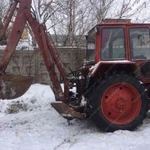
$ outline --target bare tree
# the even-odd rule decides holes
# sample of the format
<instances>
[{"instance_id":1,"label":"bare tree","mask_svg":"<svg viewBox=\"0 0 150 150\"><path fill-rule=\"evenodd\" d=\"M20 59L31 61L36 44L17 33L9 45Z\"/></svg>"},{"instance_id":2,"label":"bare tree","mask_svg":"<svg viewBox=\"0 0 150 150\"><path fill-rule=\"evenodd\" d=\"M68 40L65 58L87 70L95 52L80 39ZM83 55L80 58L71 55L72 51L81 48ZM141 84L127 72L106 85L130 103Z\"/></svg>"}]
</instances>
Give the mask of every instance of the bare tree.
<instances>
[{"instance_id":1,"label":"bare tree","mask_svg":"<svg viewBox=\"0 0 150 150\"><path fill-rule=\"evenodd\" d=\"M8 6L8 2L6 1L0 0L0 34L3 27L3 21L7 11ZM2 36L4 37L1 37L0 41L0 45L2 45L6 44L6 35Z\"/></svg>"},{"instance_id":2,"label":"bare tree","mask_svg":"<svg viewBox=\"0 0 150 150\"><path fill-rule=\"evenodd\" d=\"M102 22L103 18L104 20L105 18L108 14L111 8L113 7L114 3L115 0L100 0L102 1L96 0L89 0L90 4L91 4L91 8L93 11L92 10L92 15L96 16L95 17L95 19L98 23Z\"/></svg>"},{"instance_id":3,"label":"bare tree","mask_svg":"<svg viewBox=\"0 0 150 150\"><path fill-rule=\"evenodd\" d=\"M64 1L56 0L33 0L34 4L36 4L36 9L38 10L38 14L34 9L33 12L34 13L36 18L41 19L38 21L46 23L48 31L49 30L53 34L55 34L55 39L56 43L62 42L64 46L67 45L81 45L82 37L86 34L88 30L96 24L101 23L103 19L108 18L120 18L118 19L127 18L137 18L133 20L135 21L139 21L140 16L141 16L144 9L149 6L149 0L119 0L121 1L113 0L62 0ZM3 3L5 2L1 0L2 4ZM34 7L33 7L35 10L35 5ZM147 19L146 17L145 20ZM60 36L63 35L65 36Z\"/></svg>"},{"instance_id":4,"label":"bare tree","mask_svg":"<svg viewBox=\"0 0 150 150\"><path fill-rule=\"evenodd\" d=\"M6 14L8 6L8 1L0 0L0 20L2 21L4 18Z\"/></svg>"},{"instance_id":5,"label":"bare tree","mask_svg":"<svg viewBox=\"0 0 150 150\"><path fill-rule=\"evenodd\" d=\"M117 9L114 9L113 13L115 14L114 17L116 17L120 19L121 18L131 18L135 23L135 21L138 22L138 21L143 19L143 20L148 18L145 18L145 16L142 16L142 15L145 10L146 9L147 9L150 4L150 1L148 0L133 0L131 1L127 0L124 0L120 1L120 4L116 4L119 6L115 8Z\"/></svg>"},{"instance_id":6,"label":"bare tree","mask_svg":"<svg viewBox=\"0 0 150 150\"><path fill-rule=\"evenodd\" d=\"M150 1L148 0L119 0L121 1L115 0L100 0L102 1L96 0L89 0L89 1L91 4L91 6L94 10L92 14L93 15L95 16L95 21L96 19L99 24L103 19L108 18L125 19L131 19L135 22L136 21L137 23L140 19L140 23L142 19L145 20L143 19L147 20L149 18L148 16L144 17L142 16L144 11L145 13L147 8L147 11L150 4Z\"/></svg>"},{"instance_id":7,"label":"bare tree","mask_svg":"<svg viewBox=\"0 0 150 150\"><path fill-rule=\"evenodd\" d=\"M89 26L91 27L89 15L89 4L86 2L85 4L85 0L65 0L63 1L57 1L57 5L59 6L59 12L56 13L50 18L53 25L51 29L52 31L61 37L60 35L64 35L62 39L61 39L64 46L67 45L73 46L80 42L81 40L81 38L89 28ZM57 35L56 38L57 39L58 39ZM53 23L54 21L55 23L55 24Z\"/></svg>"}]
</instances>

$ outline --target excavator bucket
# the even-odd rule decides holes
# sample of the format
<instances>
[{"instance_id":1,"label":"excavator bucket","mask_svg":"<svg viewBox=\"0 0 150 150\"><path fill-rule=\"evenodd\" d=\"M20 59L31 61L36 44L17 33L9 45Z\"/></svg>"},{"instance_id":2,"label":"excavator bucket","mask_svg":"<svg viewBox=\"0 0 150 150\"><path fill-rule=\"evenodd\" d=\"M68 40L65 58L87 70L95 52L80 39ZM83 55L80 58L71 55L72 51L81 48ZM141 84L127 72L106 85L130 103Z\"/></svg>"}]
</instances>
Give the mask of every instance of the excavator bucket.
<instances>
[{"instance_id":1,"label":"excavator bucket","mask_svg":"<svg viewBox=\"0 0 150 150\"><path fill-rule=\"evenodd\" d=\"M63 102L55 102L51 103L52 107L63 117L68 120L70 120L74 118L80 119L84 119L86 117L84 115L76 111L70 106Z\"/></svg>"},{"instance_id":2,"label":"excavator bucket","mask_svg":"<svg viewBox=\"0 0 150 150\"><path fill-rule=\"evenodd\" d=\"M33 79L32 77L21 76L17 75L4 75L0 76L0 99L12 99L17 98L23 95L28 89L32 83Z\"/></svg>"}]
</instances>

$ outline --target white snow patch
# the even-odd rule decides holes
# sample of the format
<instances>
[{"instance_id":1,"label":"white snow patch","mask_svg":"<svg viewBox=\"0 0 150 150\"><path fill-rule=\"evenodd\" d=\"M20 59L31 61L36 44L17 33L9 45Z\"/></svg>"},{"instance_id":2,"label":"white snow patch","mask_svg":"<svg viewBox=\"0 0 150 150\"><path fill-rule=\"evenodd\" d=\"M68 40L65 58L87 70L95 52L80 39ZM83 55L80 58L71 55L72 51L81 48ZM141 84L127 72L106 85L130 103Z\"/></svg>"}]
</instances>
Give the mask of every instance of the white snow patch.
<instances>
[{"instance_id":1,"label":"white snow patch","mask_svg":"<svg viewBox=\"0 0 150 150\"><path fill-rule=\"evenodd\" d=\"M30 88L23 96L17 99L9 101L6 100L0 101L0 150L92 150L90 149L97 150L146 150L150 149L149 134L150 136L150 120L149 116L144 122L137 130L132 132L119 130L112 133L104 133L98 130L93 124L90 120L72 120L70 125L68 125L68 122L63 118L51 107L50 102L55 101L54 95L49 86L38 84L33 84ZM7 113L6 109L7 110L10 105L18 102L26 106L26 110L22 109L15 113Z\"/></svg>"},{"instance_id":2,"label":"white snow patch","mask_svg":"<svg viewBox=\"0 0 150 150\"><path fill-rule=\"evenodd\" d=\"M29 40L20 40L16 48L16 50L34 50L33 46L31 45Z\"/></svg>"},{"instance_id":3,"label":"white snow patch","mask_svg":"<svg viewBox=\"0 0 150 150\"><path fill-rule=\"evenodd\" d=\"M26 40L20 40L16 48L16 50L34 50L34 48L31 44L31 43L28 39ZM7 45L0 45L0 50L5 50L6 46Z\"/></svg>"}]
</instances>

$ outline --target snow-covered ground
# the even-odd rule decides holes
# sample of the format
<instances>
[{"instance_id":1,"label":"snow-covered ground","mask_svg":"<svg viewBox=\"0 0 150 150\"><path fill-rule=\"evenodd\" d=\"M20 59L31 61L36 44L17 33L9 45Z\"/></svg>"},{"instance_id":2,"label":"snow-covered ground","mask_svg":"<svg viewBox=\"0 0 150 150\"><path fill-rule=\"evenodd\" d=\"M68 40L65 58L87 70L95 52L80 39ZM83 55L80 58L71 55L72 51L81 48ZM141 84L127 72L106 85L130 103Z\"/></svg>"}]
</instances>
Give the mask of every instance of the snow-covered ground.
<instances>
[{"instance_id":1,"label":"snow-covered ground","mask_svg":"<svg viewBox=\"0 0 150 150\"><path fill-rule=\"evenodd\" d=\"M90 120L72 120L70 125L68 125L67 121L63 118L51 107L50 102L54 101L54 96L49 86L38 84L33 84L30 88L23 96L19 98L12 101L0 101L0 150L150 150L150 119L148 116L143 124L137 130L132 132L119 130L112 133L104 133L98 130L93 124Z\"/></svg>"}]
</instances>

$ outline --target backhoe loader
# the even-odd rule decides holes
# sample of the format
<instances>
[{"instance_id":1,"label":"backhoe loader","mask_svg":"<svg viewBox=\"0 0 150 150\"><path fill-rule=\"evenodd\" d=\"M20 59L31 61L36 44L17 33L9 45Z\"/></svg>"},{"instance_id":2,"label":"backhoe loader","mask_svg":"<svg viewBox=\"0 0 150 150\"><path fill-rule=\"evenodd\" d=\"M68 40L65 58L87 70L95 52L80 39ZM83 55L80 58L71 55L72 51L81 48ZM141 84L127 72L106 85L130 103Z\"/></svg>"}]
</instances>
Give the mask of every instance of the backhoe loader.
<instances>
[{"instance_id":1,"label":"backhoe loader","mask_svg":"<svg viewBox=\"0 0 150 150\"><path fill-rule=\"evenodd\" d=\"M11 6L3 23L4 25L0 35L0 40L6 32L15 12L15 18L11 32L7 41L7 45L0 64L0 99L11 99L19 97L29 88L32 83L32 77L21 76L8 74L5 71L15 50L19 40L21 37L26 24L31 28L35 39L38 45L39 49L52 82L52 88L56 98L56 101L51 104L61 116L69 120L75 118L81 119L90 118L102 131L114 131L119 129L126 130L134 130L137 126L141 124L149 109L150 103L149 96L150 98L150 24L134 24L129 21L131 20L113 19L106 19L100 24L98 24L88 32L87 39L86 60L81 68L68 76L53 44L49 37L46 26L32 11L31 6L32 0L12 0ZM56 73L55 68L56 66L62 79L63 79L64 89L62 89L60 81Z\"/></svg>"}]
</instances>

